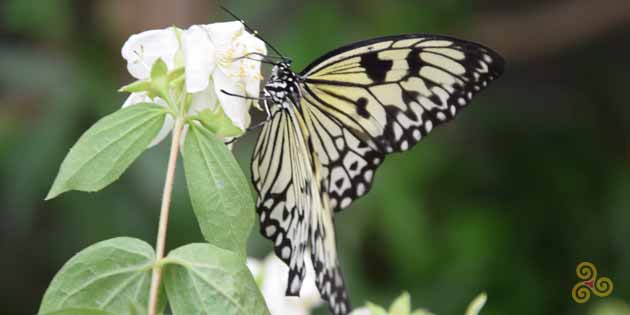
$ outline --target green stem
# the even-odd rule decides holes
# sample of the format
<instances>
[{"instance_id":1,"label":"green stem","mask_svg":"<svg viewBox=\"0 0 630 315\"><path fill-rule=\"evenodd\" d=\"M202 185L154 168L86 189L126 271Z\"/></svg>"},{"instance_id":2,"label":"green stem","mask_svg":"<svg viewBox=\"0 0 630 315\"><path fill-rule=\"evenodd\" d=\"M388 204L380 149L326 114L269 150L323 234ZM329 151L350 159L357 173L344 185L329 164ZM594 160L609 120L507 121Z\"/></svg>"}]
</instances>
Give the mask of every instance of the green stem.
<instances>
[{"instance_id":1,"label":"green stem","mask_svg":"<svg viewBox=\"0 0 630 315\"><path fill-rule=\"evenodd\" d=\"M184 118L178 118L172 133L172 139L169 159L163 193L162 201L156 245L156 263L153 268L148 307L149 315L157 315L158 296L162 273L162 264L160 263L164 256L164 252L167 230L168 221L171 198L175 174L176 164L178 156L181 134L184 124Z\"/></svg>"}]
</instances>

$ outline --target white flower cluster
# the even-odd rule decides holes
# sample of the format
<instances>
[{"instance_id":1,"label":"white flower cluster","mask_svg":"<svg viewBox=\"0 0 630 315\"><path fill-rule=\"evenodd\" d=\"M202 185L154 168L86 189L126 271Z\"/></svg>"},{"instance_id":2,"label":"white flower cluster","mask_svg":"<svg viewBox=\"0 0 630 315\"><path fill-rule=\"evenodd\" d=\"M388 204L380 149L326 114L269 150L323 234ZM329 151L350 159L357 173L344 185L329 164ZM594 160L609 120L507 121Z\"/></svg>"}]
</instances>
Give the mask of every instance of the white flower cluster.
<instances>
[{"instance_id":1,"label":"white flower cluster","mask_svg":"<svg viewBox=\"0 0 630 315\"><path fill-rule=\"evenodd\" d=\"M138 80L145 81L150 79L153 66L159 60L165 63L169 73L180 70L185 79L185 93L189 95L188 114L195 115L207 110L214 114L221 112L230 120L233 125L243 131L250 125L249 108L252 102L243 98L227 95L221 91L243 96L258 97L262 77L260 73L261 62L246 57L252 54L266 54L265 44L253 35L245 31L243 24L237 21L202 25L194 25L185 30L174 27L147 31L130 36L122 48L122 56L126 60L129 73ZM132 92L122 107L145 102L153 102L166 107L169 101L145 91ZM165 121L164 126L151 145L155 145L164 139L173 128L174 122L173 117L168 117Z\"/></svg>"}]
</instances>

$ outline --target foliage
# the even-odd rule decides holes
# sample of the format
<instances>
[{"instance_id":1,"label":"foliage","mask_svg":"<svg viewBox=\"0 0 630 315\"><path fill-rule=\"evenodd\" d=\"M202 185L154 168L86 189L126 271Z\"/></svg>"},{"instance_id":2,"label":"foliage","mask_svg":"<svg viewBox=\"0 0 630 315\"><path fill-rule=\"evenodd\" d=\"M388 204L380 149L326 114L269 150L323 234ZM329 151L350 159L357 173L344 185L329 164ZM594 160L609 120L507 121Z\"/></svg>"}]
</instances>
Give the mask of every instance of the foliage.
<instances>
[{"instance_id":1,"label":"foliage","mask_svg":"<svg viewBox=\"0 0 630 315\"><path fill-rule=\"evenodd\" d=\"M177 36L186 37L188 33L173 28L146 32L132 36L123 48L123 55L130 55L129 67L139 80L120 89L132 93L121 109L100 120L84 133L66 156L47 198L51 199L69 190L97 191L114 182L146 148L160 141L172 130L172 142L164 190L156 250L141 240L126 237L112 239L92 245L69 260L57 274L46 291L38 314L74 314L82 312L95 315L118 314L155 314L163 310L167 302L176 314L192 314L202 310L207 314L269 314L267 307L252 275L246 265L246 241L253 224L254 206L245 177L225 144L211 130L230 130L222 127L231 118L243 123L248 115L246 106L239 111L230 110L230 118L214 116L211 121L189 109L202 102L216 106L216 97L208 93L195 95L184 89L182 77L189 78L189 73L215 65L204 63L188 64L184 72L173 60L163 60L160 56L176 55L180 45ZM173 250L164 258L164 250L172 186L180 143L183 147L184 162L192 203L202 231L209 244L191 244ZM196 88L204 89L229 87L235 83L221 73L222 81L208 82L209 71ZM242 23L221 23L214 31L224 37L228 26L238 31ZM199 47L192 43L184 49L186 54ZM181 137L184 127L188 131L186 141ZM154 58L149 69L144 68L150 58ZM151 99L156 103L138 102L142 99Z\"/></svg>"},{"instance_id":2,"label":"foliage","mask_svg":"<svg viewBox=\"0 0 630 315\"><path fill-rule=\"evenodd\" d=\"M147 305L152 270L157 267L163 268L165 275L163 284L172 309L177 314L193 313L201 308L208 314L263 314L267 312L265 303L245 262L245 243L253 223L253 202L244 176L225 145L203 126L191 124L184 148L186 172L194 208L204 234L210 244L193 244L173 250L166 258L157 259L150 245L133 238L117 238L97 243L77 254L58 272L45 294L38 314L71 314L83 311L96 314L127 314L137 305ZM50 199L69 189L84 190L97 190L114 181L147 146L159 131L166 113L161 106L154 104L141 104L124 108L98 122L84 134L70 151L51 190ZM160 301L162 310L166 301L163 295ZM221 250L210 243L225 248Z\"/></svg>"}]
</instances>

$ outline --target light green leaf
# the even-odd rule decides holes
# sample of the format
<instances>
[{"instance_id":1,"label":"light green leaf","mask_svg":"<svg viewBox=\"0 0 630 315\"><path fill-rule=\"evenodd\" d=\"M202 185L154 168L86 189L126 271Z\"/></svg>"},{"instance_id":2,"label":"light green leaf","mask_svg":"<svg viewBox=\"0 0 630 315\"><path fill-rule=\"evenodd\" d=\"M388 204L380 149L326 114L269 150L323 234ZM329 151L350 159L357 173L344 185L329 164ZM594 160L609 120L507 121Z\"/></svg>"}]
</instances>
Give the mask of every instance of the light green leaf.
<instances>
[{"instance_id":1,"label":"light green leaf","mask_svg":"<svg viewBox=\"0 0 630 315\"><path fill-rule=\"evenodd\" d=\"M213 245L236 252L244 257L247 239L254 222L254 204L247 181L242 171L231 153L224 144L206 129L193 123L190 127L185 140L183 157L187 184L192 204L204 238Z\"/></svg>"},{"instance_id":2,"label":"light green leaf","mask_svg":"<svg viewBox=\"0 0 630 315\"><path fill-rule=\"evenodd\" d=\"M206 243L202 244L190 244L172 251L164 261L164 282L169 302L174 314L179 315L199 314L208 315L265 315L269 314L263 298L242 256Z\"/></svg>"},{"instance_id":3,"label":"light green leaf","mask_svg":"<svg viewBox=\"0 0 630 315\"><path fill-rule=\"evenodd\" d=\"M409 315L411 311L411 305L410 296L408 292L403 292L391 305L389 309L389 315Z\"/></svg>"},{"instance_id":4,"label":"light green leaf","mask_svg":"<svg viewBox=\"0 0 630 315\"><path fill-rule=\"evenodd\" d=\"M124 315L146 315L148 314L148 310L146 306L146 304L142 305L136 302L135 302L131 304L130 303L129 312ZM163 300L167 297L166 296L164 291L161 291L160 302L162 306L165 302L167 301ZM164 313L157 312L158 315L164 315ZM163 309L165 307L161 306L159 307ZM164 287L162 287L162 290L164 290Z\"/></svg>"},{"instance_id":5,"label":"light green leaf","mask_svg":"<svg viewBox=\"0 0 630 315\"><path fill-rule=\"evenodd\" d=\"M228 137L234 137L242 135L244 131L234 125L231 119L226 116L222 110L221 106L217 106L217 109L214 111L207 109L201 112L197 117L203 126L216 135L223 138Z\"/></svg>"},{"instance_id":6,"label":"light green leaf","mask_svg":"<svg viewBox=\"0 0 630 315\"><path fill-rule=\"evenodd\" d=\"M131 83L122 87L117 91L122 92L126 92L130 93L141 92L149 91L151 88L151 82L146 80L139 80Z\"/></svg>"},{"instance_id":7,"label":"light green leaf","mask_svg":"<svg viewBox=\"0 0 630 315\"><path fill-rule=\"evenodd\" d=\"M68 308L66 309L60 310L47 313L39 313L39 315L116 315L111 313L96 309L88 308Z\"/></svg>"},{"instance_id":8,"label":"light green leaf","mask_svg":"<svg viewBox=\"0 0 630 315\"><path fill-rule=\"evenodd\" d=\"M168 73L168 79L171 84L174 82L184 81L185 79L185 69L184 67L180 67Z\"/></svg>"},{"instance_id":9,"label":"light green leaf","mask_svg":"<svg viewBox=\"0 0 630 315\"><path fill-rule=\"evenodd\" d=\"M386 310L382 307L378 305L374 304L370 302L367 302L366 305L370 312L370 315L388 315Z\"/></svg>"},{"instance_id":10,"label":"light green leaf","mask_svg":"<svg viewBox=\"0 0 630 315\"><path fill-rule=\"evenodd\" d=\"M487 300L487 296L485 292L482 292L471 302L467 309L465 313L465 315L478 315L481 310L484 306Z\"/></svg>"},{"instance_id":11,"label":"light green leaf","mask_svg":"<svg viewBox=\"0 0 630 315\"><path fill-rule=\"evenodd\" d=\"M168 67L166 63L160 58L158 58L154 63L152 66L150 76L152 81L153 80L159 80L159 79L167 77L168 73Z\"/></svg>"},{"instance_id":12,"label":"light green leaf","mask_svg":"<svg viewBox=\"0 0 630 315\"><path fill-rule=\"evenodd\" d=\"M150 76L151 78L151 93L160 97L165 100L168 100L168 92L169 86L168 69L167 64L160 58L155 61L152 67Z\"/></svg>"},{"instance_id":13,"label":"light green leaf","mask_svg":"<svg viewBox=\"0 0 630 315\"><path fill-rule=\"evenodd\" d=\"M62 163L58 174L45 200L51 199L68 190L97 191L116 180L147 147L161 129L166 113L165 108L153 103L143 103L121 109L101 119L83 134L72 148Z\"/></svg>"},{"instance_id":14,"label":"light green leaf","mask_svg":"<svg viewBox=\"0 0 630 315\"><path fill-rule=\"evenodd\" d=\"M410 314L413 315L433 315L435 314L425 309L416 309Z\"/></svg>"},{"instance_id":15,"label":"light green leaf","mask_svg":"<svg viewBox=\"0 0 630 315\"><path fill-rule=\"evenodd\" d=\"M148 301L149 290L152 269L155 259L155 255L151 246L141 240L124 237L120 237L97 243L83 250L70 259L55 276L45 294L38 314L45 314L62 310L78 308L86 308L104 311L114 314L127 314L133 304L145 305ZM161 309L165 305L162 297Z\"/></svg>"}]
</instances>

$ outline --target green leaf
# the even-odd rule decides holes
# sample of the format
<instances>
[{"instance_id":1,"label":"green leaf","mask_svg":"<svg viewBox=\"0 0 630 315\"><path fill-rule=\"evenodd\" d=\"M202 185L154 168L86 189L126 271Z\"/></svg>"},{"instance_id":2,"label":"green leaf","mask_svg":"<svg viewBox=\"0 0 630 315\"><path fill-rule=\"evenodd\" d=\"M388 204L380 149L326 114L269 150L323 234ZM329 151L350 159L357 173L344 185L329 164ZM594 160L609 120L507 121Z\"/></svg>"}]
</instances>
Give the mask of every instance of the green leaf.
<instances>
[{"instance_id":1,"label":"green leaf","mask_svg":"<svg viewBox=\"0 0 630 315\"><path fill-rule=\"evenodd\" d=\"M148 314L148 310L145 303L143 306L138 303L135 302L130 305L129 310L129 312L125 314L128 315L146 315ZM166 301L162 299L166 299L166 296L164 291L161 292L160 301L157 303L163 303L159 305L163 305ZM164 313L157 312L158 315L163 315ZM164 287L162 287L163 291Z\"/></svg>"},{"instance_id":2,"label":"green leaf","mask_svg":"<svg viewBox=\"0 0 630 315\"><path fill-rule=\"evenodd\" d=\"M410 314L413 315L435 315L435 314L425 309L416 309Z\"/></svg>"},{"instance_id":3,"label":"green leaf","mask_svg":"<svg viewBox=\"0 0 630 315\"><path fill-rule=\"evenodd\" d=\"M244 257L247 239L254 222L254 204L247 181L242 171L231 153L224 144L205 128L191 123L185 140L183 157L187 184L192 204L204 238L213 245L239 253Z\"/></svg>"},{"instance_id":4,"label":"green leaf","mask_svg":"<svg viewBox=\"0 0 630 315\"><path fill-rule=\"evenodd\" d=\"M167 76L168 72L168 68L166 63L160 58L158 58L154 63L151 69L151 71L150 76L152 80L158 80Z\"/></svg>"},{"instance_id":5,"label":"green leaf","mask_svg":"<svg viewBox=\"0 0 630 315\"><path fill-rule=\"evenodd\" d=\"M210 315L265 315L269 314L263 298L253 278L246 265L243 257L232 252L206 243L202 244L190 244L172 251L164 261L164 283L170 305L175 315L199 314Z\"/></svg>"},{"instance_id":6,"label":"green leaf","mask_svg":"<svg viewBox=\"0 0 630 315\"><path fill-rule=\"evenodd\" d=\"M151 79L151 93L156 95L160 97L165 100L168 100L169 87L168 68L165 62L159 57L152 66L150 75Z\"/></svg>"},{"instance_id":7,"label":"green leaf","mask_svg":"<svg viewBox=\"0 0 630 315\"><path fill-rule=\"evenodd\" d=\"M228 137L234 137L242 135L244 131L234 125L231 119L226 116L223 111L221 106L216 106L217 110L213 111L207 109L201 112L197 117L203 126L216 135L223 138Z\"/></svg>"},{"instance_id":8,"label":"green leaf","mask_svg":"<svg viewBox=\"0 0 630 315\"><path fill-rule=\"evenodd\" d=\"M411 311L411 306L410 297L409 293L405 292L403 292L391 305L389 309L389 315L409 315Z\"/></svg>"},{"instance_id":9,"label":"green leaf","mask_svg":"<svg viewBox=\"0 0 630 315\"><path fill-rule=\"evenodd\" d=\"M151 246L141 240L124 237L120 237L97 243L83 250L70 259L55 276L45 294L40 307L39 314L47 314L56 311L85 308L106 311L113 314L126 314L130 312L130 307L136 304L147 305L152 270L155 260L155 255ZM165 302L162 297L160 310L164 307Z\"/></svg>"},{"instance_id":10,"label":"green leaf","mask_svg":"<svg viewBox=\"0 0 630 315\"><path fill-rule=\"evenodd\" d=\"M111 313L96 309L88 308L68 308L66 309L61 310L45 313L39 313L39 315L116 315Z\"/></svg>"},{"instance_id":11,"label":"green leaf","mask_svg":"<svg viewBox=\"0 0 630 315\"><path fill-rule=\"evenodd\" d=\"M68 190L97 191L116 180L127 168L147 147L155 137L163 125L166 113L165 108L153 103L141 103L121 109L101 119L83 134L72 148L62 163L58 174L45 200L51 199Z\"/></svg>"},{"instance_id":12,"label":"green leaf","mask_svg":"<svg viewBox=\"0 0 630 315\"><path fill-rule=\"evenodd\" d=\"M388 315L386 310L382 307L378 305L374 304L370 302L368 302L367 301L366 306L370 312L370 315Z\"/></svg>"},{"instance_id":13,"label":"green leaf","mask_svg":"<svg viewBox=\"0 0 630 315\"><path fill-rule=\"evenodd\" d=\"M117 91L122 92L126 92L130 93L141 92L149 91L151 88L151 82L146 80L139 80L131 83L122 87Z\"/></svg>"},{"instance_id":14,"label":"green leaf","mask_svg":"<svg viewBox=\"0 0 630 315\"><path fill-rule=\"evenodd\" d=\"M169 82L177 81L181 81L185 80L185 69L184 67L180 67L168 73L168 78Z\"/></svg>"}]
</instances>

